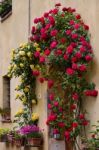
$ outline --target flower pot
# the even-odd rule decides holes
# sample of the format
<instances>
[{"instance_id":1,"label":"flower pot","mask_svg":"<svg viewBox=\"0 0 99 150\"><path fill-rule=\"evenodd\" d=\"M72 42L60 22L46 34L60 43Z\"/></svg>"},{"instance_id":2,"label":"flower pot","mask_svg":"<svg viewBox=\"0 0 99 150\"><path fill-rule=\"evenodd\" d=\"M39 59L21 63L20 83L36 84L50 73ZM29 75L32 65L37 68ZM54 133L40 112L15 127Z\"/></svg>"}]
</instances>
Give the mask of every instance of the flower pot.
<instances>
[{"instance_id":1,"label":"flower pot","mask_svg":"<svg viewBox=\"0 0 99 150\"><path fill-rule=\"evenodd\" d=\"M15 141L14 142L17 147L21 147L22 145L22 139L15 139Z\"/></svg>"},{"instance_id":2,"label":"flower pot","mask_svg":"<svg viewBox=\"0 0 99 150\"><path fill-rule=\"evenodd\" d=\"M58 133L56 134L54 134L53 137L54 139L59 140L61 139L61 135Z\"/></svg>"},{"instance_id":3,"label":"flower pot","mask_svg":"<svg viewBox=\"0 0 99 150\"><path fill-rule=\"evenodd\" d=\"M35 146L41 145L42 141L42 139L40 138L29 138L27 139L28 145L34 145L32 146L37 145Z\"/></svg>"}]
</instances>

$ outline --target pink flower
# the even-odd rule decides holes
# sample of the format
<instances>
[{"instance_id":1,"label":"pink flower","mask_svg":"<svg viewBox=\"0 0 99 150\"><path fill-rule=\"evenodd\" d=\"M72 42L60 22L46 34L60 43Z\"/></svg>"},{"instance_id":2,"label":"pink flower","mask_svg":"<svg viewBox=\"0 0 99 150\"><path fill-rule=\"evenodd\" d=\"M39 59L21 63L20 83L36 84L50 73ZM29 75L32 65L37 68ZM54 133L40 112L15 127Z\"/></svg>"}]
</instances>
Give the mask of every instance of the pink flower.
<instances>
[{"instance_id":1,"label":"pink flower","mask_svg":"<svg viewBox=\"0 0 99 150\"><path fill-rule=\"evenodd\" d=\"M74 29L78 30L80 27L80 25L79 24L75 24L74 27Z\"/></svg>"},{"instance_id":2,"label":"pink flower","mask_svg":"<svg viewBox=\"0 0 99 150\"><path fill-rule=\"evenodd\" d=\"M86 55L85 58L86 61L91 61L92 59L93 58L89 55Z\"/></svg>"},{"instance_id":3,"label":"pink flower","mask_svg":"<svg viewBox=\"0 0 99 150\"><path fill-rule=\"evenodd\" d=\"M40 56L40 52L38 51L37 50L34 54L34 55L36 58Z\"/></svg>"},{"instance_id":4,"label":"pink flower","mask_svg":"<svg viewBox=\"0 0 99 150\"><path fill-rule=\"evenodd\" d=\"M83 55L79 52L78 51L75 55L79 60L82 56Z\"/></svg>"},{"instance_id":5,"label":"pink flower","mask_svg":"<svg viewBox=\"0 0 99 150\"><path fill-rule=\"evenodd\" d=\"M57 56L62 55L62 51L63 50L59 49L56 51L56 54L59 55Z\"/></svg>"},{"instance_id":6,"label":"pink flower","mask_svg":"<svg viewBox=\"0 0 99 150\"><path fill-rule=\"evenodd\" d=\"M83 93L87 96L91 96L96 97L98 95L98 91L96 90L87 90Z\"/></svg>"},{"instance_id":7,"label":"pink flower","mask_svg":"<svg viewBox=\"0 0 99 150\"><path fill-rule=\"evenodd\" d=\"M66 41L66 39L65 38L61 38L61 43L63 43L63 45Z\"/></svg>"},{"instance_id":8,"label":"pink flower","mask_svg":"<svg viewBox=\"0 0 99 150\"><path fill-rule=\"evenodd\" d=\"M56 2L55 7L57 7L61 6L61 3L57 3Z\"/></svg>"},{"instance_id":9,"label":"pink flower","mask_svg":"<svg viewBox=\"0 0 99 150\"><path fill-rule=\"evenodd\" d=\"M82 53L86 51L84 46L81 46L80 48L80 52L82 52Z\"/></svg>"},{"instance_id":10,"label":"pink flower","mask_svg":"<svg viewBox=\"0 0 99 150\"><path fill-rule=\"evenodd\" d=\"M72 69L77 70L78 69L78 65L75 63L72 64Z\"/></svg>"},{"instance_id":11,"label":"pink flower","mask_svg":"<svg viewBox=\"0 0 99 150\"><path fill-rule=\"evenodd\" d=\"M85 118L84 114L80 114L79 116L79 120L80 118L81 120Z\"/></svg>"},{"instance_id":12,"label":"pink flower","mask_svg":"<svg viewBox=\"0 0 99 150\"><path fill-rule=\"evenodd\" d=\"M66 34L68 35L72 35L71 34L72 31L71 30L66 30Z\"/></svg>"},{"instance_id":13,"label":"pink flower","mask_svg":"<svg viewBox=\"0 0 99 150\"><path fill-rule=\"evenodd\" d=\"M72 63L73 63L77 62L77 58L76 57L72 57L72 61L71 59Z\"/></svg>"},{"instance_id":14,"label":"pink flower","mask_svg":"<svg viewBox=\"0 0 99 150\"><path fill-rule=\"evenodd\" d=\"M79 97L77 93L75 93L72 95L72 99L77 101Z\"/></svg>"},{"instance_id":15,"label":"pink flower","mask_svg":"<svg viewBox=\"0 0 99 150\"><path fill-rule=\"evenodd\" d=\"M54 103L55 108L56 107L60 104L56 101Z\"/></svg>"},{"instance_id":16,"label":"pink flower","mask_svg":"<svg viewBox=\"0 0 99 150\"><path fill-rule=\"evenodd\" d=\"M52 80L48 80L48 88L52 88L54 84L54 81Z\"/></svg>"},{"instance_id":17,"label":"pink flower","mask_svg":"<svg viewBox=\"0 0 99 150\"><path fill-rule=\"evenodd\" d=\"M55 121L57 118L56 114L51 114L48 118L49 121Z\"/></svg>"},{"instance_id":18,"label":"pink flower","mask_svg":"<svg viewBox=\"0 0 99 150\"><path fill-rule=\"evenodd\" d=\"M44 52L44 53L47 57L50 53L50 50L48 49L47 48Z\"/></svg>"},{"instance_id":19,"label":"pink flower","mask_svg":"<svg viewBox=\"0 0 99 150\"><path fill-rule=\"evenodd\" d=\"M54 15L58 13L58 8L57 10L56 8L52 10L52 12Z\"/></svg>"},{"instance_id":20,"label":"pink flower","mask_svg":"<svg viewBox=\"0 0 99 150\"><path fill-rule=\"evenodd\" d=\"M66 127L65 126L64 122L59 122L58 125L60 128Z\"/></svg>"},{"instance_id":21,"label":"pink flower","mask_svg":"<svg viewBox=\"0 0 99 150\"><path fill-rule=\"evenodd\" d=\"M57 129L53 129L53 134L58 134L59 132L59 130Z\"/></svg>"},{"instance_id":22,"label":"pink flower","mask_svg":"<svg viewBox=\"0 0 99 150\"><path fill-rule=\"evenodd\" d=\"M70 25L74 25L75 24L74 20L70 20Z\"/></svg>"},{"instance_id":23,"label":"pink flower","mask_svg":"<svg viewBox=\"0 0 99 150\"><path fill-rule=\"evenodd\" d=\"M89 123L90 122L86 120L85 119L82 123L83 126L87 126Z\"/></svg>"},{"instance_id":24,"label":"pink flower","mask_svg":"<svg viewBox=\"0 0 99 150\"><path fill-rule=\"evenodd\" d=\"M68 55L64 54L63 58L65 59L63 60L68 60Z\"/></svg>"},{"instance_id":25,"label":"pink flower","mask_svg":"<svg viewBox=\"0 0 99 150\"><path fill-rule=\"evenodd\" d=\"M72 53L74 48L73 47L71 44L70 46L68 46L66 51L67 51L68 54L71 54Z\"/></svg>"},{"instance_id":26,"label":"pink flower","mask_svg":"<svg viewBox=\"0 0 99 150\"><path fill-rule=\"evenodd\" d=\"M54 94L52 92L49 96L49 98L52 102L54 99Z\"/></svg>"},{"instance_id":27,"label":"pink flower","mask_svg":"<svg viewBox=\"0 0 99 150\"><path fill-rule=\"evenodd\" d=\"M45 12L44 15L45 18L48 18L49 14L50 13Z\"/></svg>"},{"instance_id":28,"label":"pink flower","mask_svg":"<svg viewBox=\"0 0 99 150\"><path fill-rule=\"evenodd\" d=\"M39 22L38 18L35 18L34 21L35 25L36 24Z\"/></svg>"},{"instance_id":29,"label":"pink flower","mask_svg":"<svg viewBox=\"0 0 99 150\"><path fill-rule=\"evenodd\" d=\"M40 63L44 63L45 61L45 57L44 56L40 56L39 61Z\"/></svg>"},{"instance_id":30,"label":"pink flower","mask_svg":"<svg viewBox=\"0 0 99 150\"><path fill-rule=\"evenodd\" d=\"M48 104L48 109L51 109L52 107L52 105L50 104Z\"/></svg>"},{"instance_id":31,"label":"pink flower","mask_svg":"<svg viewBox=\"0 0 99 150\"><path fill-rule=\"evenodd\" d=\"M57 44L56 40L55 42L54 40L50 45L51 50L52 49L56 48Z\"/></svg>"},{"instance_id":32,"label":"pink flower","mask_svg":"<svg viewBox=\"0 0 99 150\"><path fill-rule=\"evenodd\" d=\"M72 126L73 128L77 128L78 127L78 123L77 122L73 122Z\"/></svg>"},{"instance_id":33,"label":"pink flower","mask_svg":"<svg viewBox=\"0 0 99 150\"><path fill-rule=\"evenodd\" d=\"M32 26L32 30L31 33L34 34L36 29L35 30L35 26Z\"/></svg>"},{"instance_id":34,"label":"pink flower","mask_svg":"<svg viewBox=\"0 0 99 150\"><path fill-rule=\"evenodd\" d=\"M58 32L57 30L52 30L50 34L52 36L56 36Z\"/></svg>"},{"instance_id":35,"label":"pink flower","mask_svg":"<svg viewBox=\"0 0 99 150\"><path fill-rule=\"evenodd\" d=\"M49 16L49 18L48 16L50 24L54 26L55 24L55 20L53 16Z\"/></svg>"},{"instance_id":36,"label":"pink flower","mask_svg":"<svg viewBox=\"0 0 99 150\"><path fill-rule=\"evenodd\" d=\"M83 64L79 66L79 70L82 72L86 71L86 66Z\"/></svg>"},{"instance_id":37,"label":"pink flower","mask_svg":"<svg viewBox=\"0 0 99 150\"><path fill-rule=\"evenodd\" d=\"M74 33L72 33L72 39L77 39L78 38L78 34Z\"/></svg>"},{"instance_id":38,"label":"pink flower","mask_svg":"<svg viewBox=\"0 0 99 150\"><path fill-rule=\"evenodd\" d=\"M73 75L74 74L74 70L72 68L68 68L67 67L66 72L68 75Z\"/></svg>"}]
</instances>

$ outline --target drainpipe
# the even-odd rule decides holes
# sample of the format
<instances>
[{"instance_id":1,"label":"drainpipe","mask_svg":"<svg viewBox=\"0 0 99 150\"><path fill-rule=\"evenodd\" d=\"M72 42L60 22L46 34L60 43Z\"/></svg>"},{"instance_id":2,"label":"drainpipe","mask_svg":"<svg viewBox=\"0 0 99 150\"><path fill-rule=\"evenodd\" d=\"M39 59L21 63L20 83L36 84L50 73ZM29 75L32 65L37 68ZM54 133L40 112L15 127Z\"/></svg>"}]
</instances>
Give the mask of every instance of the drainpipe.
<instances>
[{"instance_id":1,"label":"drainpipe","mask_svg":"<svg viewBox=\"0 0 99 150\"><path fill-rule=\"evenodd\" d=\"M28 40L29 40L31 28L31 0L28 0Z\"/></svg>"}]
</instances>

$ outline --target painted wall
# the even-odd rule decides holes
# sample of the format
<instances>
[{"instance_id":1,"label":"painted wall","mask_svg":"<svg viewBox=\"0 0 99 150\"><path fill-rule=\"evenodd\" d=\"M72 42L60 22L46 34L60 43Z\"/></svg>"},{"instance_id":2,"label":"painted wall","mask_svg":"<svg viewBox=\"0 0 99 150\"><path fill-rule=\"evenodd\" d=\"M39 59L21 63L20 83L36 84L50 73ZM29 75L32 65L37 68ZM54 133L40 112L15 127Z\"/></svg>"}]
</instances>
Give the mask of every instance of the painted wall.
<instances>
[{"instance_id":1,"label":"painted wall","mask_svg":"<svg viewBox=\"0 0 99 150\"><path fill-rule=\"evenodd\" d=\"M39 17L46 11L52 8L56 2L60 2L65 6L70 6L76 8L77 12L80 13L83 19L90 27L91 38L95 56L95 67L93 67L93 72L91 69L91 74L93 75L89 77L96 83L96 88L99 89L99 49L98 51L99 43L98 41L99 37L99 7L99 0L30 0L30 16L29 13L29 0L23 0L17 1L19 0L13 0L13 8L12 15L2 23L0 23L0 106L1 108L3 104L2 100L2 96L4 91L2 91L2 76L6 74L7 72L7 68L9 64L10 60L10 54L9 56L10 51L12 48L16 48L18 47L20 43L27 42L29 35L29 29L33 24L33 20L35 17ZM47 103L46 99L47 95L46 90L46 84L42 85L37 81L37 96L39 100L38 107L39 108L35 108L35 111L39 113L40 117L40 119L39 124L42 129L44 129L44 135L45 139L44 150L48 150L48 144L47 127L45 124L46 119L47 115ZM89 98L91 99L86 99L84 104L87 109L89 113L88 116L91 120L92 124L96 122L96 120L99 120L99 97L95 98L97 99ZM20 102L14 100L15 98L15 94L16 94L14 90L18 82L18 80L12 79L11 82L11 117L12 121L14 119L14 115L15 113L21 106ZM3 150L9 149L7 148L3 145L5 144L0 144L0 149ZM0 121L0 126L14 126L11 124L2 124ZM17 148L11 148L10 146L9 150L15 149Z\"/></svg>"}]
</instances>

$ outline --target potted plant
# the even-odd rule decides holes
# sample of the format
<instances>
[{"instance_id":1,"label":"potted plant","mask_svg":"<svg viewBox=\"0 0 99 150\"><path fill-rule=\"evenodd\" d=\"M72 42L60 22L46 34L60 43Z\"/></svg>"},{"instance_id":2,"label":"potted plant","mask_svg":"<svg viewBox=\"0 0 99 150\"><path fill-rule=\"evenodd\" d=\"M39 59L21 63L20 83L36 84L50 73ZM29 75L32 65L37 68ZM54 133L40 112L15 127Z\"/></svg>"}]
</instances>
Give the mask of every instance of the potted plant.
<instances>
[{"instance_id":1,"label":"potted plant","mask_svg":"<svg viewBox=\"0 0 99 150\"><path fill-rule=\"evenodd\" d=\"M34 146L38 146L42 144L42 134L39 128L40 127L38 127L35 125L29 125L22 127L20 130L20 131L27 139L27 144L30 145Z\"/></svg>"},{"instance_id":2,"label":"potted plant","mask_svg":"<svg viewBox=\"0 0 99 150\"><path fill-rule=\"evenodd\" d=\"M14 138L14 142L17 147L23 146L22 145L23 141L23 137L20 133L19 131L15 131Z\"/></svg>"},{"instance_id":3,"label":"potted plant","mask_svg":"<svg viewBox=\"0 0 99 150\"><path fill-rule=\"evenodd\" d=\"M8 141L7 136L7 135L9 131L9 129L7 128L1 128L0 131L0 142L7 142Z\"/></svg>"},{"instance_id":4,"label":"potted plant","mask_svg":"<svg viewBox=\"0 0 99 150\"><path fill-rule=\"evenodd\" d=\"M0 113L2 117L2 122L11 122L10 113L10 109L8 108L3 108L5 109L1 108L0 109Z\"/></svg>"}]
</instances>

